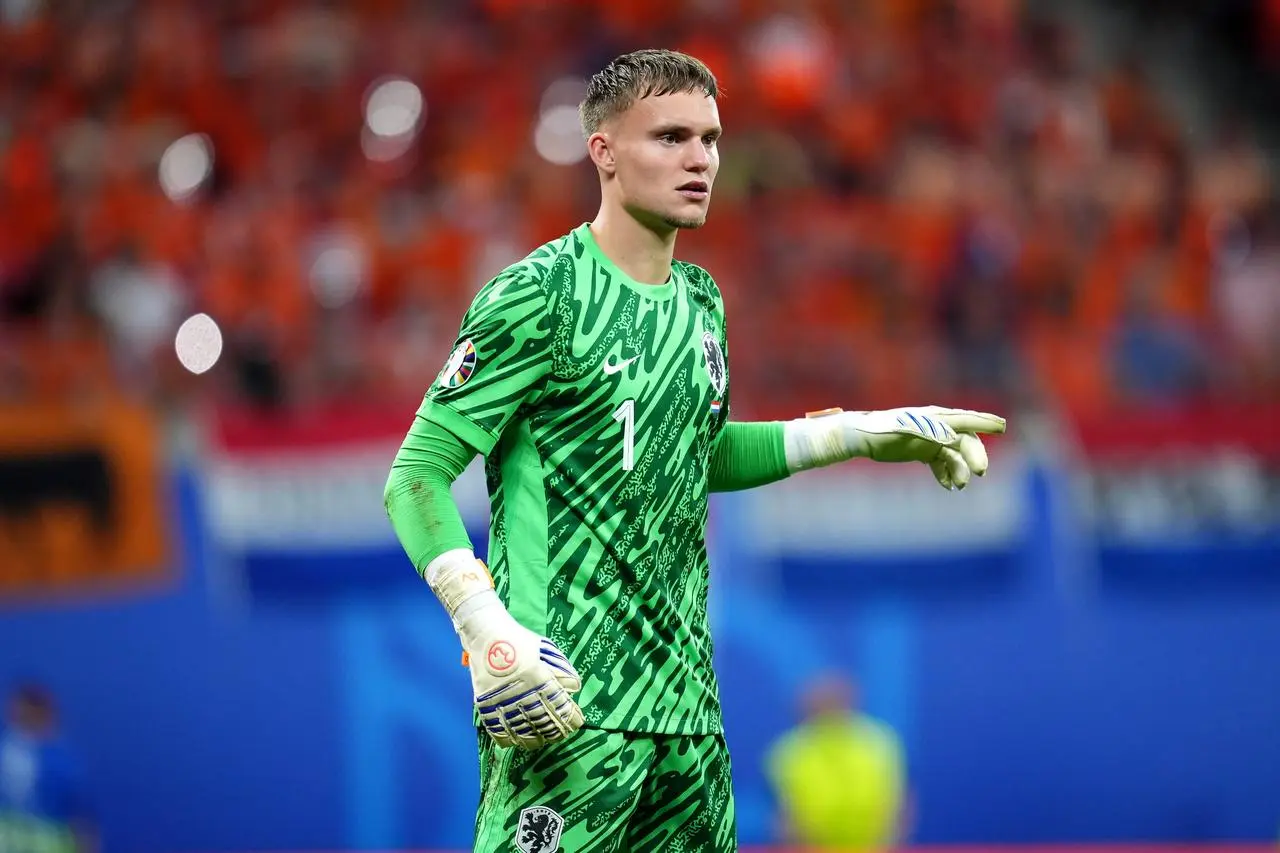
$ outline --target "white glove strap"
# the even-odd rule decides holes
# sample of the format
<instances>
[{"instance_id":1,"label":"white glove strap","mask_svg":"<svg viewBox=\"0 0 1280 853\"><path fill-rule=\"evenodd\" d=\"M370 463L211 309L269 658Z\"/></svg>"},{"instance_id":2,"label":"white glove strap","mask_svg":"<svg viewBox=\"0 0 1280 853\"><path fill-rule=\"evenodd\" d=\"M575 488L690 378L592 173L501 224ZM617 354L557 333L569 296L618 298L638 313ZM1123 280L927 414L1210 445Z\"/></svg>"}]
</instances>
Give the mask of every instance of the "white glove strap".
<instances>
[{"instance_id":1,"label":"white glove strap","mask_svg":"<svg viewBox=\"0 0 1280 853\"><path fill-rule=\"evenodd\" d=\"M494 587L488 572L470 549L455 549L441 554L429 563L423 573L423 577L457 624L459 611L464 603L487 591L492 593Z\"/></svg>"},{"instance_id":2,"label":"white glove strap","mask_svg":"<svg viewBox=\"0 0 1280 853\"><path fill-rule=\"evenodd\" d=\"M808 414L805 418L789 421L784 424L785 455L789 469L792 473L828 465L862 455L861 444L850 441L851 436L856 438L856 430L850 428L850 421L858 413L847 413L837 408Z\"/></svg>"}]
</instances>

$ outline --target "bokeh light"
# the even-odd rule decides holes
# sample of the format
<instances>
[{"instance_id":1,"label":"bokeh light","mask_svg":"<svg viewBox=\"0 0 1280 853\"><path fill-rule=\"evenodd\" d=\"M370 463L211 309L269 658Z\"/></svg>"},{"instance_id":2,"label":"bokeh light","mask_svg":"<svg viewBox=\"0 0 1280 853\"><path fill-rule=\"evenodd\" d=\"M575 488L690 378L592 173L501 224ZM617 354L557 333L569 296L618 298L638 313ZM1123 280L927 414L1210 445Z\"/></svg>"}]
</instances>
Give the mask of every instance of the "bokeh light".
<instances>
[{"instance_id":1,"label":"bokeh light","mask_svg":"<svg viewBox=\"0 0 1280 853\"><path fill-rule=\"evenodd\" d=\"M336 309L344 306L356 297L364 287L368 260L364 247L356 236L341 228L336 228L317 238L309 270L309 283L316 301L325 308Z\"/></svg>"},{"instance_id":2,"label":"bokeh light","mask_svg":"<svg viewBox=\"0 0 1280 853\"><path fill-rule=\"evenodd\" d=\"M560 78L552 82L544 91L540 104L541 113L557 107L571 106L576 109L586 95L587 87L587 81L579 77L570 76Z\"/></svg>"},{"instance_id":3,"label":"bokeh light","mask_svg":"<svg viewBox=\"0 0 1280 853\"><path fill-rule=\"evenodd\" d=\"M175 338L175 349L179 362L189 371L194 374L201 374L212 368L219 360L223 347L223 337L218 324L208 314L198 313L185 320L178 329Z\"/></svg>"},{"instance_id":4,"label":"bokeh light","mask_svg":"<svg viewBox=\"0 0 1280 853\"><path fill-rule=\"evenodd\" d=\"M580 161L586 157L587 153L581 132L577 106L561 105L546 110L541 115L534 134L534 144L539 156L556 165L571 165Z\"/></svg>"},{"instance_id":5,"label":"bokeh light","mask_svg":"<svg viewBox=\"0 0 1280 853\"><path fill-rule=\"evenodd\" d=\"M421 89L411 81L400 77L386 77L378 80L369 86L364 99L364 123L360 137L361 151L369 161L381 164L395 164L411 152L420 130L426 113L426 105Z\"/></svg>"},{"instance_id":6,"label":"bokeh light","mask_svg":"<svg viewBox=\"0 0 1280 853\"><path fill-rule=\"evenodd\" d=\"M398 137L413 134L417 130L424 114L425 104L420 88L404 78L388 78L376 82L371 86L365 100L365 124L373 134L380 137Z\"/></svg>"},{"instance_id":7,"label":"bokeh light","mask_svg":"<svg viewBox=\"0 0 1280 853\"><path fill-rule=\"evenodd\" d=\"M214 164L214 151L211 141L203 134L189 134L174 141L164 152L159 163L159 182L164 193L173 201L184 201L194 195L211 177Z\"/></svg>"}]
</instances>

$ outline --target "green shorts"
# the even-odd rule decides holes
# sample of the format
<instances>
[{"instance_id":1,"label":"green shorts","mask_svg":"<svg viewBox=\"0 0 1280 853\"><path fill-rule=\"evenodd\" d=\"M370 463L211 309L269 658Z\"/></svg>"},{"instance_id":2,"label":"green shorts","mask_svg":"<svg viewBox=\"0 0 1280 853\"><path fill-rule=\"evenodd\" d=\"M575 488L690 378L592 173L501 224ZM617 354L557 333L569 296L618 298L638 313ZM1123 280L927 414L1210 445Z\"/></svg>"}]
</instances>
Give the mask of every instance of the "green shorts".
<instances>
[{"instance_id":1,"label":"green shorts","mask_svg":"<svg viewBox=\"0 0 1280 853\"><path fill-rule=\"evenodd\" d=\"M662 851L673 853L734 853L737 849L729 754L722 735L671 736L584 729L566 741L533 751L498 748L485 733L479 732L481 785L474 849L477 853L620 853Z\"/></svg>"}]
</instances>

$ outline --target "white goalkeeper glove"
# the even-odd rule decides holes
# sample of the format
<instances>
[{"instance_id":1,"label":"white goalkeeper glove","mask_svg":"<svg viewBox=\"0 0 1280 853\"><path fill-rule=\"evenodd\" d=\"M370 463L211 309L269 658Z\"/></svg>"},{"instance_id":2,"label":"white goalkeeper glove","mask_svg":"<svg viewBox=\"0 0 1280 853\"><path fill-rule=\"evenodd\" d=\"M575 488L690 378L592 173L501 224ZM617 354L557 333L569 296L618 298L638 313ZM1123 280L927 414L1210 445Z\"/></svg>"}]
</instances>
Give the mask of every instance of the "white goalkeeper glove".
<instances>
[{"instance_id":1,"label":"white goalkeeper glove","mask_svg":"<svg viewBox=\"0 0 1280 853\"><path fill-rule=\"evenodd\" d=\"M920 462L928 464L938 482L947 489L964 489L973 475L984 476L990 463L979 434L1002 434L1006 427L1005 419L993 414L961 409L926 406L876 411L846 412L836 408L817 413L786 424L788 466L794 471L823 466L849 458L862 457L881 462Z\"/></svg>"},{"instance_id":2,"label":"white goalkeeper glove","mask_svg":"<svg viewBox=\"0 0 1280 853\"><path fill-rule=\"evenodd\" d=\"M484 728L499 746L532 749L566 738L583 725L583 713L570 695L581 688L581 678L560 649L550 640L518 624L495 593L488 571L469 549L457 549L435 558L423 574L450 614L464 648L464 658L470 670L475 705Z\"/></svg>"}]
</instances>

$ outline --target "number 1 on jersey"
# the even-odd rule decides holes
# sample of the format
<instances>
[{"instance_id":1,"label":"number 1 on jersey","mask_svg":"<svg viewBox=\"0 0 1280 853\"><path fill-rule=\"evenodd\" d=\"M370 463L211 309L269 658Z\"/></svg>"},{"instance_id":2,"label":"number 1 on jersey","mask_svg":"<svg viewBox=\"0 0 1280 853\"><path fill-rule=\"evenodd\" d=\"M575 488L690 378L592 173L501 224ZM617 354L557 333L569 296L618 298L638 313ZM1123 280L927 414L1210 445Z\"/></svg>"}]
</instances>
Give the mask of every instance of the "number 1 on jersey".
<instances>
[{"instance_id":1,"label":"number 1 on jersey","mask_svg":"<svg viewBox=\"0 0 1280 853\"><path fill-rule=\"evenodd\" d=\"M613 414L613 420L623 423L623 452L622 471L634 470L634 462L635 418L634 420L635 403L634 399L626 399Z\"/></svg>"}]
</instances>

